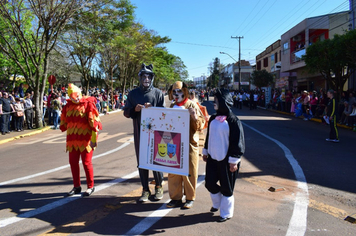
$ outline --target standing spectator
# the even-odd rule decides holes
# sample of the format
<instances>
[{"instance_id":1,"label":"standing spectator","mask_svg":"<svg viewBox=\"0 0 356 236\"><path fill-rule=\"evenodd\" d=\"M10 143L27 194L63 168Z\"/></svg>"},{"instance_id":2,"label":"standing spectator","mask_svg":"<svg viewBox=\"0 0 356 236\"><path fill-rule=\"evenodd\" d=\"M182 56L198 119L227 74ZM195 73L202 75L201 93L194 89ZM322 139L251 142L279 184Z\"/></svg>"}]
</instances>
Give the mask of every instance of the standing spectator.
<instances>
[{"instance_id":1,"label":"standing spectator","mask_svg":"<svg viewBox=\"0 0 356 236\"><path fill-rule=\"evenodd\" d=\"M27 127L28 129L32 129L33 127L33 108L34 106L31 99L31 93L27 92L26 91L25 97L26 97L24 101L24 105L26 120Z\"/></svg>"},{"instance_id":2,"label":"standing spectator","mask_svg":"<svg viewBox=\"0 0 356 236\"><path fill-rule=\"evenodd\" d=\"M253 103L254 105L254 92L251 90L249 94L249 107L251 111L254 107Z\"/></svg>"},{"instance_id":3,"label":"standing spectator","mask_svg":"<svg viewBox=\"0 0 356 236\"><path fill-rule=\"evenodd\" d=\"M310 97L307 91L305 90L304 89L302 98L303 100L302 106L303 110L303 114L304 113L308 112L306 110L308 109L310 100Z\"/></svg>"},{"instance_id":4,"label":"standing spectator","mask_svg":"<svg viewBox=\"0 0 356 236\"><path fill-rule=\"evenodd\" d=\"M217 222L224 222L232 217L234 212L234 198L233 194L242 155L244 154L245 148L245 144L243 128L241 122L231 110L233 103L231 96L226 90L218 90L214 98L214 109L216 110L216 114L212 115L209 121L207 134L203 150L203 160L206 161L206 168L205 187L209 190L212 203L211 212L217 212L220 208L220 218Z\"/></svg>"},{"instance_id":5,"label":"standing spectator","mask_svg":"<svg viewBox=\"0 0 356 236\"><path fill-rule=\"evenodd\" d=\"M242 109L243 101L243 96L241 91L239 91L238 95L237 93L238 106L241 110Z\"/></svg>"},{"instance_id":6,"label":"standing spectator","mask_svg":"<svg viewBox=\"0 0 356 236\"><path fill-rule=\"evenodd\" d=\"M19 98L15 98L16 103L13 105L15 114L15 130L19 132L22 131L23 131L24 115L24 107L22 102L21 104L21 99Z\"/></svg>"},{"instance_id":7,"label":"standing spectator","mask_svg":"<svg viewBox=\"0 0 356 236\"><path fill-rule=\"evenodd\" d=\"M352 104L352 110L349 116L348 117L348 125L352 127L355 127L356 123L356 102Z\"/></svg>"},{"instance_id":8,"label":"standing spectator","mask_svg":"<svg viewBox=\"0 0 356 236\"><path fill-rule=\"evenodd\" d=\"M19 93L20 98L24 98L24 92L23 88L23 84L22 82L19 86L18 91L18 95Z\"/></svg>"},{"instance_id":9,"label":"standing spectator","mask_svg":"<svg viewBox=\"0 0 356 236\"><path fill-rule=\"evenodd\" d=\"M257 104L259 96L258 96L257 92L254 92L253 97L253 109L257 109Z\"/></svg>"},{"instance_id":10,"label":"standing spectator","mask_svg":"<svg viewBox=\"0 0 356 236\"><path fill-rule=\"evenodd\" d=\"M352 110L349 109L349 105L347 101L344 101L344 109L342 113L341 117L339 121L340 124L344 124L348 125L348 118L352 111Z\"/></svg>"},{"instance_id":11,"label":"standing spectator","mask_svg":"<svg viewBox=\"0 0 356 236\"><path fill-rule=\"evenodd\" d=\"M140 136L141 114L141 110L145 107L164 107L165 105L164 95L161 90L153 87L154 75L153 70L152 72L153 66L149 65L142 64L142 66L139 75L140 86L129 92L124 109L124 116L133 120L134 135L134 139L135 151L138 165L139 167L139 156ZM149 179L149 170L139 168L139 172L141 183L143 188L141 197L139 198L139 202L144 202L148 200L151 195L148 183ZM153 171L155 182L155 194L154 199L159 200L163 198L163 187L162 189L163 172Z\"/></svg>"},{"instance_id":12,"label":"standing spectator","mask_svg":"<svg viewBox=\"0 0 356 236\"><path fill-rule=\"evenodd\" d=\"M14 110L9 98L7 92L3 92L2 97L0 97L0 105L1 123L0 130L3 136L4 135L7 133L10 133L9 127L10 117L10 112L12 112Z\"/></svg>"},{"instance_id":13,"label":"standing spectator","mask_svg":"<svg viewBox=\"0 0 356 236\"><path fill-rule=\"evenodd\" d=\"M47 98L47 104L48 120L48 125L51 125L52 121L52 111L51 100L53 96L54 98L54 94L52 90L50 90L50 92Z\"/></svg>"},{"instance_id":14,"label":"standing spectator","mask_svg":"<svg viewBox=\"0 0 356 236\"><path fill-rule=\"evenodd\" d=\"M333 90L329 90L327 93L329 100L327 107L327 115L326 113L327 119L325 120L328 120L330 125L330 131L329 138L326 139L326 141L329 141L337 143L339 142L338 131L337 132L336 122L337 124L336 118L337 106L336 101L334 97L334 92Z\"/></svg>"},{"instance_id":15,"label":"standing spectator","mask_svg":"<svg viewBox=\"0 0 356 236\"><path fill-rule=\"evenodd\" d=\"M290 90L287 90L285 95L286 109L287 112L291 112L291 108L292 104L293 95Z\"/></svg>"},{"instance_id":16,"label":"standing spectator","mask_svg":"<svg viewBox=\"0 0 356 236\"><path fill-rule=\"evenodd\" d=\"M48 104L47 103L48 95L46 94L44 94L43 99L43 107L42 122L44 127L46 125L45 118L44 120L45 116L47 109Z\"/></svg>"},{"instance_id":17,"label":"standing spectator","mask_svg":"<svg viewBox=\"0 0 356 236\"><path fill-rule=\"evenodd\" d=\"M53 129L57 129L59 128L58 125L59 118L61 114L62 107L60 99L58 95L56 93L53 100L52 98L51 104L53 113L53 121L54 125Z\"/></svg>"},{"instance_id":18,"label":"standing spectator","mask_svg":"<svg viewBox=\"0 0 356 236\"><path fill-rule=\"evenodd\" d=\"M310 102L310 107L312 115L313 116L315 117L316 115L316 110L318 103L318 97L316 91L313 91L311 95Z\"/></svg>"},{"instance_id":19,"label":"standing spectator","mask_svg":"<svg viewBox=\"0 0 356 236\"><path fill-rule=\"evenodd\" d=\"M349 95L348 101L349 105L349 111L352 111L352 106L356 101L354 94L355 93L350 92Z\"/></svg>"}]
</instances>

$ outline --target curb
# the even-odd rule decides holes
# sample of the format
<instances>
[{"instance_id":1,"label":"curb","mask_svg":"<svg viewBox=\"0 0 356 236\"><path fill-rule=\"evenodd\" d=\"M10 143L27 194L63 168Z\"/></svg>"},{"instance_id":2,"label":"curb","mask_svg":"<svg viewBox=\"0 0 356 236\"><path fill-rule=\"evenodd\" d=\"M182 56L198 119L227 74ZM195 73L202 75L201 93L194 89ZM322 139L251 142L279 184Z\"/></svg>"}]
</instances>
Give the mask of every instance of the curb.
<instances>
[{"instance_id":1,"label":"curb","mask_svg":"<svg viewBox=\"0 0 356 236\"><path fill-rule=\"evenodd\" d=\"M290 113L286 112L279 111L275 110L268 109L263 107L259 107L258 105L258 108L273 112L286 115L292 116L296 118L302 118L303 116L301 115L300 117L296 117ZM354 128L348 126L337 123L337 127L339 127L351 130ZM315 121L313 122L321 123L321 119L311 118L310 121Z\"/></svg>"},{"instance_id":2,"label":"curb","mask_svg":"<svg viewBox=\"0 0 356 236\"><path fill-rule=\"evenodd\" d=\"M14 137L2 140L0 140L0 145L6 143L10 142L11 141L30 136L38 134L46 131L52 129L52 126L46 126L46 127L24 134L19 135ZM106 113L108 114L104 114L102 113L98 115L101 116L102 116L122 111L123 110L119 109L114 111L113 111Z\"/></svg>"},{"instance_id":3,"label":"curb","mask_svg":"<svg viewBox=\"0 0 356 236\"><path fill-rule=\"evenodd\" d=\"M30 136L41 133L50 129L52 128L49 126L46 127L39 130L34 131L24 134L19 135L14 137L2 140L0 140L0 144L2 144L18 139L23 138L29 136Z\"/></svg>"}]
</instances>

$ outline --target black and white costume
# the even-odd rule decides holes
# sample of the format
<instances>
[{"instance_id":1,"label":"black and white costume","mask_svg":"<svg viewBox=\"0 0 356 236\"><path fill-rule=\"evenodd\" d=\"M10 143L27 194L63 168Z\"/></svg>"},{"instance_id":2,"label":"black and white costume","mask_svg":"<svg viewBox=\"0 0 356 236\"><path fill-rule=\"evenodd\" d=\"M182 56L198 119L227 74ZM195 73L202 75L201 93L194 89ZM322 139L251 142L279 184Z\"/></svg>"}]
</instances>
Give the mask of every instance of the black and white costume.
<instances>
[{"instance_id":1,"label":"black and white costume","mask_svg":"<svg viewBox=\"0 0 356 236\"><path fill-rule=\"evenodd\" d=\"M217 109L217 113L211 116L209 121L207 135L203 151L203 155L207 155L205 186L210 193L214 209L220 209L220 216L227 219L233 217L234 205L234 199L233 195L234 187L238 172L242 155L244 154L245 148L245 144L243 128L240 120L232 113L231 108L233 105L233 99L227 90L218 90L214 97L218 99ZM237 164L237 170L233 172L230 171L230 164Z\"/></svg>"}]
</instances>

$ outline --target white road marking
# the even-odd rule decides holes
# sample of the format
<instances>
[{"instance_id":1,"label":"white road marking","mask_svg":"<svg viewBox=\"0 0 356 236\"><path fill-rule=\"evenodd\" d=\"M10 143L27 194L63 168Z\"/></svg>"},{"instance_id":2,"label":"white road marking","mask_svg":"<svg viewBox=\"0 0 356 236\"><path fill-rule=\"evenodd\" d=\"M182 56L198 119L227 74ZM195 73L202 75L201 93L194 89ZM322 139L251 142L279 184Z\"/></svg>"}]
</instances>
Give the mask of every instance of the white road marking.
<instances>
[{"instance_id":1,"label":"white road marking","mask_svg":"<svg viewBox=\"0 0 356 236\"><path fill-rule=\"evenodd\" d=\"M0 181L0 186L10 184L21 181L26 180L40 176L55 172L70 167L69 163L68 165L66 165L49 170L35 174L7 181L1 182ZM118 151L127 146L130 145L130 142L128 142L124 143L116 148L101 154L93 156L92 160L93 159L96 159L100 157L105 156Z\"/></svg>"},{"instance_id":2,"label":"white road marking","mask_svg":"<svg viewBox=\"0 0 356 236\"><path fill-rule=\"evenodd\" d=\"M138 223L129 231L124 235L140 235L148 229L154 224L166 215L172 210L175 208L167 208L166 205L170 200L167 200L160 208L154 211L144 219L142 220ZM202 184L205 178L205 172L204 174L199 176L198 179L197 188Z\"/></svg>"},{"instance_id":3,"label":"white road marking","mask_svg":"<svg viewBox=\"0 0 356 236\"><path fill-rule=\"evenodd\" d=\"M33 217L37 215L54 209L63 205L79 199L82 198L78 195L74 195L74 196L64 198L41 207L16 216L0 220L0 228L2 228L14 223L21 221L25 219ZM113 180L95 187L96 192L100 191L112 186L113 185L117 184L132 178L138 175L138 171L135 171L121 178L115 179Z\"/></svg>"},{"instance_id":4,"label":"white road marking","mask_svg":"<svg viewBox=\"0 0 356 236\"><path fill-rule=\"evenodd\" d=\"M291 152L285 145L278 141L248 125L244 123L242 124L263 136L268 139L276 143L284 152L286 157L293 169L297 181L297 185L300 191L296 194L293 212L286 235L289 236L300 236L305 234L307 226L307 213L309 202L309 196L307 182L303 171L297 161L294 157Z\"/></svg>"}]
</instances>

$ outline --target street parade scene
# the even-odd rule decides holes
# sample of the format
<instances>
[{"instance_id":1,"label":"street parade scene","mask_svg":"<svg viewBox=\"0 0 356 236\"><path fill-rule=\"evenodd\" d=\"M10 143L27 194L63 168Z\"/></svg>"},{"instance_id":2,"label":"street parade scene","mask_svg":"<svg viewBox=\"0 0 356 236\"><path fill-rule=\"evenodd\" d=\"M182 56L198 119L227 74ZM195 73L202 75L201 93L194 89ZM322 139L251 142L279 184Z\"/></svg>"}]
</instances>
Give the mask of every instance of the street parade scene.
<instances>
[{"instance_id":1,"label":"street parade scene","mask_svg":"<svg viewBox=\"0 0 356 236\"><path fill-rule=\"evenodd\" d=\"M278 0L265 2L254 0L248 3L232 3L200 2L146 2L139 0L45 0L10 1L0 2L0 160L0 235L262 235L331 235L356 235L356 153L356 39L355 21L356 0L322 0L287 3ZM281 21L277 27L273 20ZM218 13L212 23L212 15Z\"/></svg>"}]
</instances>

